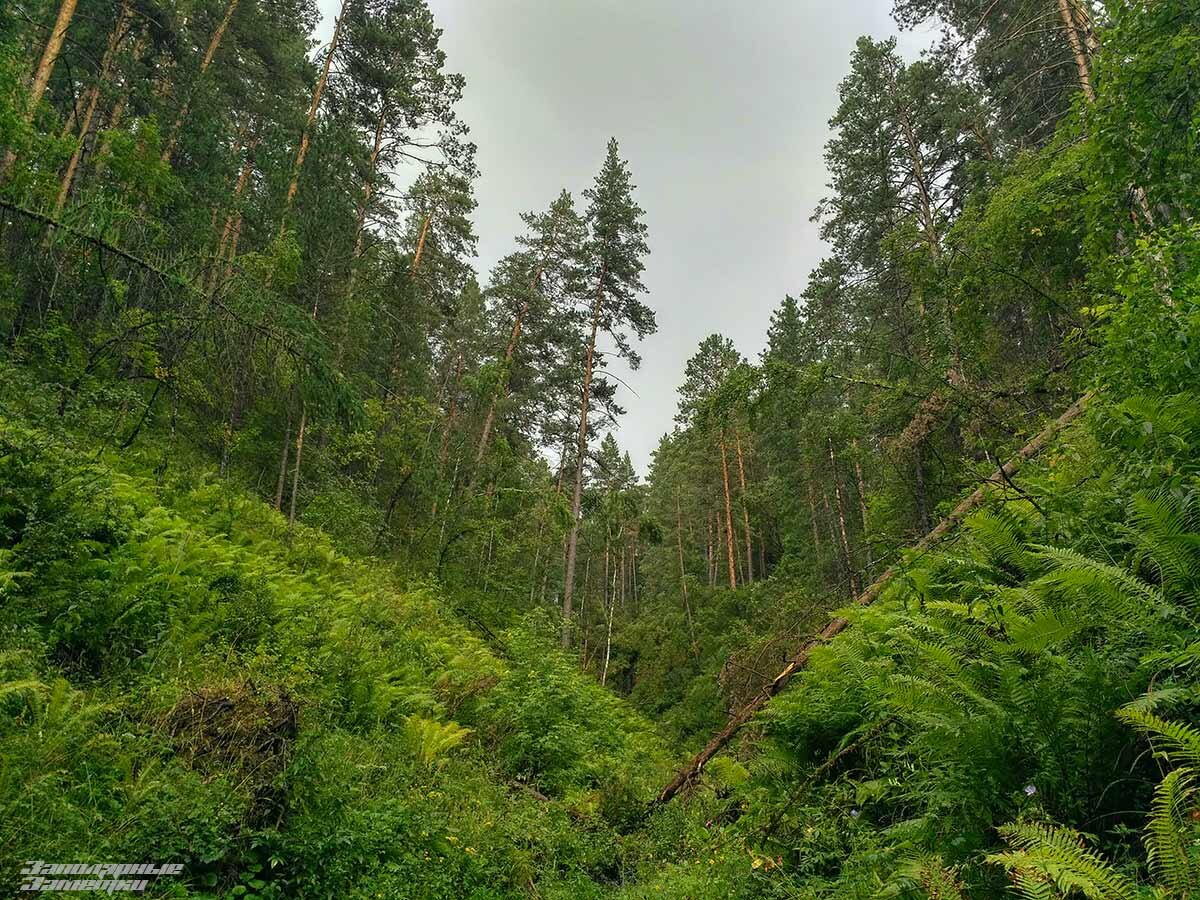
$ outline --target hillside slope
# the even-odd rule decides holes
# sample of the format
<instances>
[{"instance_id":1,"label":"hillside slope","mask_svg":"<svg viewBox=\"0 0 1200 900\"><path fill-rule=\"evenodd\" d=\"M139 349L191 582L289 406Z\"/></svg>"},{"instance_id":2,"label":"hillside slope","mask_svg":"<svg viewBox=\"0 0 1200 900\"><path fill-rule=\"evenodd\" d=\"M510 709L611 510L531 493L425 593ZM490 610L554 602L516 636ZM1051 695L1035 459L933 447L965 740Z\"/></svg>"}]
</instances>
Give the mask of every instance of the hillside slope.
<instances>
[{"instance_id":1,"label":"hillside slope","mask_svg":"<svg viewBox=\"0 0 1200 900\"><path fill-rule=\"evenodd\" d=\"M649 724L551 648L552 627L537 618L485 641L455 616L434 584L408 581L387 563L345 557L318 529L289 528L280 514L198 464L159 467L167 441L151 441L134 454L105 452L74 435L32 424L28 412L6 403L0 422L0 595L3 620L0 685L0 859L7 878L26 859L65 861L157 860L183 863L187 874L169 890L242 896L521 896L535 884L544 895L578 896L620 875L624 850L614 828L667 772L668 755ZM19 371L5 370L10 388L23 380Z\"/></svg>"}]
</instances>

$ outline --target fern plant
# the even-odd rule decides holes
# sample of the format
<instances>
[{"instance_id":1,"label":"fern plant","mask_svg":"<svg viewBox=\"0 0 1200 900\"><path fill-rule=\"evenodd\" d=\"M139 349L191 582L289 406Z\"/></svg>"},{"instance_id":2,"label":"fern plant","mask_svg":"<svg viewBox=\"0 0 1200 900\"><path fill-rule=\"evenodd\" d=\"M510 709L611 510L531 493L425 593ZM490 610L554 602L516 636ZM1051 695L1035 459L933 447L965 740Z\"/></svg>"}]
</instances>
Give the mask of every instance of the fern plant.
<instances>
[{"instance_id":1,"label":"fern plant","mask_svg":"<svg viewBox=\"0 0 1200 900\"><path fill-rule=\"evenodd\" d=\"M471 732L453 722L440 722L419 716L410 716L405 720L404 734L415 757L421 766L430 766L439 763L450 750L464 742Z\"/></svg>"},{"instance_id":2,"label":"fern plant","mask_svg":"<svg viewBox=\"0 0 1200 900\"><path fill-rule=\"evenodd\" d=\"M1143 838L1147 861L1155 884L1145 890L1088 846L1084 837L1073 829L1040 823L1019 823L1000 829L1011 849L988 856L988 861L1006 868L1019 895L1034 900L1055 897L1083 896L1092 900L1132 900L1141 896L1187 899L1200 896L1200 813L1193 765L1200 761L1200 730L1181 722L1163 719L1135 702L1117 712L1119 718L1160 743L1157 752L1167 763L1183 763L1169 772L1156 788Z\"/></svg>"},{"instance_id":3,"label":"fern plant","mask_svg":"<svg viewBox=\"0 0 1200 900\"><path fill-rule=\"evenodd\" d=\"M1039 823L1025 823L1006 826L1000 832L1012 849L987 856L989 861L1002 866L1007 870L1018 893L1029 900L1047 900L1052 897L1081 896L1093 900L1135 900L1141 894L1135 882L1117 871L1102 857L1090 848L1081 834L1072 829Z\"/></svg>"}]
</instances>

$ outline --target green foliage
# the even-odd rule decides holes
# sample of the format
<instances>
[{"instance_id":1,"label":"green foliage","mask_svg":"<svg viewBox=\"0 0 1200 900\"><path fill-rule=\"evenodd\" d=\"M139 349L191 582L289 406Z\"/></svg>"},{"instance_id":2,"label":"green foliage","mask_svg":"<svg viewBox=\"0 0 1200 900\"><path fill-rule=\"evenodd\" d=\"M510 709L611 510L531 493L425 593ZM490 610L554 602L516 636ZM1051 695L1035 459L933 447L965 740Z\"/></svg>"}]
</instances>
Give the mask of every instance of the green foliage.
<instances>
[{"instance_id":1,"label":"green foliage","mask_svg":"<svg viewBox=\"0 0 1200 900\"><path fill-rule=\"evenodd\" d=\"M436 763L448 752L462 743L469 736L470 731L452 722L443 723L417 716L411 716L405 721L404 734L412 749L417 760L421 765L428 766Z\"/></svg>"},{"instance_id":2,"label":"green foliage","mask_svg":"<svg viewBox=\"0 0 1200 900\"><path fill-rule=\"evenodd\" d=\"M1077 895L1096 900L1133 900L1139 893L1132 881L1111 870L1103 860L1090 850L1078 834L1070 830L1035 824L1006 826L1000 833L1014 848L1012 852L994 854L989 859L1011 871L1020 896L1033 900L1057 894L1063 896Z\"/></svg>"},{"instance_id":3,"label":"green foliage","mask_svg":"<svg viewBox=\"0 0 1200 900\"><path fill-rule=\"evenodd\" d=\"M687 364L675 430L663 437L644 483L612 431L622 412L595 335L637 369L633 342L656 328L641 279L650 247L631 172L613 139L580 213L563 190L483 282L474 272L474 148L456 111L465 81L450 71L425 0L351 0L336 42L311 55L315 2L163 2L125 18L121 4L82 4L38 104L27 93L58 5L0 10L0 702L0 864L28 859L168 859L185 865L177 896L513 897L1189 897L1199 892L1200 411L1200 229L1196 224L1198 17L1194 2L897 0L894 13L905 28L937 20L942 40L913 62L890 40L858 40L840 86L826 153L831 192L815 212L830 253L773 315L757 361L714 333ZM672 770L754 696L833 612L849 621L673 806L646 808ZM1085 390L1088 414L1018 469L996 467ZM981 483L987 501L936 548L904 552ZM837 609L887 569L899 573L873 605ZM569 592L577 602L568 623L548 612ZM579 562L568 584L561 547Z\"/></svg>"},{"instance_id":4,"label":"green foliage","mask_svg":"<svg viewBox=\"0 0 1200 900\"><path fill-rule=\"evenodd\" d=\"M597 809L617 819L636 813L636 797L646 795L669 770L665 753L651 730L608 692L590 680L580 678L572 657L553 649L547 639L549 630L543 622L540 628L523 627L505 634L509 671L483 701L478 716L498 750L498 761L514 777L538 785L553 795L567 797L587 810Z\"/></svg>"},{"instance_id":5,"label":"green foliage","mask_svg":"<svg viewBox=\"0 0 1200 900\"><path fill-rule=\"evenodd\" d=\"M2 427L5 646L0 656L1 858L169 858L186 866L182 887L198 894L271 897L299 893L408 897L515 896L537 882L548 891L607 878L621 856L611 824L633 817L667 768L665 750L647 725L526 626L508 634L501 658L457 623L434 588L400 581L389 567L344 556L320 532L305 528L289 532L279 513L196 470L162 482L124 458L78 453L68 436L7 420ZM548 799L530 785L541 784L557 796Z\"/></svg>"}]
</instances>

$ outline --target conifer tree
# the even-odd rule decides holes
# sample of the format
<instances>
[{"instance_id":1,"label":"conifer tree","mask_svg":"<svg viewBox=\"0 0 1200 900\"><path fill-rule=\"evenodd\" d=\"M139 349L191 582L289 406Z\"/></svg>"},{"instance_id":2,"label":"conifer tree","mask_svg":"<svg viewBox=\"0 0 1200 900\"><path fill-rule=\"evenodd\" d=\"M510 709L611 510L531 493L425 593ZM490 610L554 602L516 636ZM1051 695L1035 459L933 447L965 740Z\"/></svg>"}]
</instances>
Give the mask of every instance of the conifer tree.
<instances>
[{"instance_id":1,"label":"conifer tree","mask_svg":"<svg viewBox=\"0 0 1200 900\"><path fill-rule=\"evenodd\" d=\"M518 346L536 304L544 306L541 317L549 322L559 319L556 310L566 311L569 303L583 289L580 257L584 249L587 228L575 211L573 198L565 189L543 214L526 213L522 217L528 230L518 241L523 250L502 262L499 277L493 277L492 296L502 303L511 317L512 324L500 364L498 380L489 400L474 458L474 468L478 468L487 450L493 427L497 405L508 389L510 371Z\"/></svg>"},{"instance_id":2,"label":"conifer tree","mask_svg":"<svg viewBox=\"0 0 1200 900\"><path fill-rule=\"evenodd\" d=\"M568 535L562 605L563 619L562 645L570 646L575 572L585 465L588 442L588 413L592 397L597 339L602 332L614 340L618 354L635 367L640 360L629 344L625 329L629 328L639 339L653 332L656 326L653 311L639 300L645 289L641 281L645 256L650 252L646 242L647 228L642 221L643 211L633 199L631 175L625 162L620 159L617 141L614 137L608 143L605 161L592 187L583 193L589 203L585 218L589 233L584 258L588 276L593 280L590 316L590 333L586 344L576 445L571 528Z\"/></svg>"}]
</instances>

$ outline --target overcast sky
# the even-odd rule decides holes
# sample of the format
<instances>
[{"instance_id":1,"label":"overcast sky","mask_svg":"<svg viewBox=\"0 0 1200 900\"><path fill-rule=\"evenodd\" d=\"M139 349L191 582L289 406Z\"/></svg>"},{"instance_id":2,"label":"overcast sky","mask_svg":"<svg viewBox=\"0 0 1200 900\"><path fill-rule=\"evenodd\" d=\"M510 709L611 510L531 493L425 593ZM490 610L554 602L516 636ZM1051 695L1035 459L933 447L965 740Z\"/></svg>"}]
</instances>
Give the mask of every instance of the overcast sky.
<instances>
[{"instance_id":1,"label":"overcast sky","mask_svg":"<svg viewBox=\"0 0 1200 900\"><path fill-rule=\"evenodd\" d=\"M544 209L564 186L578 197L600 167L608 138L615 135L635 177L637 202L645 209L651 252L644 277L648 304L657 312L658 332L640 345L644 365L635 374L613 368L627 384L619 400L628 411L616 436L643 475L661 434L671 429L683 366L703 338L714 331L726 335L752 360L762 350L770 314L786 293L798 294L824 249L809 216L826 189L822 150L850 52L858 35L887 36L896 32L887 0L428 0L441 29L449 68L468 80L460 112L478 148L477 268L482 282L495 261L513 249L521 211ZM909 58L930 39L928 34L904 34L900 47ZM320 0L326 33L339 0Z\"/></svg>"}]
</instances>

